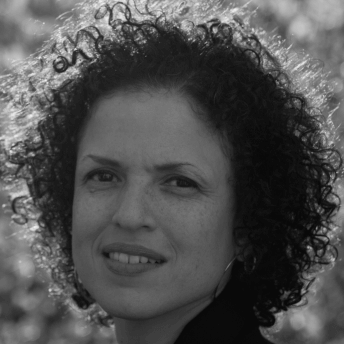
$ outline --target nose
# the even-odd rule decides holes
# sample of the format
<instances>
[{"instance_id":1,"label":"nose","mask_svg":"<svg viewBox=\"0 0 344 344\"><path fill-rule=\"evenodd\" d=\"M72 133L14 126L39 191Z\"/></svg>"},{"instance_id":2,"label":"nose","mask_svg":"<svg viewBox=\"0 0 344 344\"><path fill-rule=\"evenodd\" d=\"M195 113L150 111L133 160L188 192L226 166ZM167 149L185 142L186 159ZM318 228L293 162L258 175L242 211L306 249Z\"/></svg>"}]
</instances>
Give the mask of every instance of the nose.
<instances>
[{"instance_id":1,"label":"nose","mask_svg":"<svg viewBox=\"0 0 344 344\"><path fill-rule=\"evenodd\" d=\"M112 223L118 228L129 230L137 230L143 228L152 230L155 226L155 224L151 210L152 198L147 186L143 185L143 183L136 182L127 182L117 195L113 209Z\"/></svg>"}]
</instances>

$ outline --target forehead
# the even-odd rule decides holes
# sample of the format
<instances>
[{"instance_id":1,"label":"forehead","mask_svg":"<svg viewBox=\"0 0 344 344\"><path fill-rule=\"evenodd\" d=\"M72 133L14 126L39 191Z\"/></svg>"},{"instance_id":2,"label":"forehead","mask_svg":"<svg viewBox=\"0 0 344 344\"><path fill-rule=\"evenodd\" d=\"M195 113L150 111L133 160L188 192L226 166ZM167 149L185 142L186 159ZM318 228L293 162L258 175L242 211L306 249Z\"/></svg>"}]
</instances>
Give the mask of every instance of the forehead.
<instances>
[{"instance_id":1,"label":"forehead","mask_svg":"<svg viewBox=\"0 0 344 344\"><path fill-rule=\"evenodd\" d=\"M99 99L92 109L89 118L81 135L78 157L85 154L100 154L118 159L122 158L132 162L153 163L163 162L167 160L182 160L205 165L217 164L218 168L227 166L226 159L218 136L211 132L196 112L195 104L186 97L166 90L152 91L122 91L103 98Z\"/></svg>"}]
</instances>

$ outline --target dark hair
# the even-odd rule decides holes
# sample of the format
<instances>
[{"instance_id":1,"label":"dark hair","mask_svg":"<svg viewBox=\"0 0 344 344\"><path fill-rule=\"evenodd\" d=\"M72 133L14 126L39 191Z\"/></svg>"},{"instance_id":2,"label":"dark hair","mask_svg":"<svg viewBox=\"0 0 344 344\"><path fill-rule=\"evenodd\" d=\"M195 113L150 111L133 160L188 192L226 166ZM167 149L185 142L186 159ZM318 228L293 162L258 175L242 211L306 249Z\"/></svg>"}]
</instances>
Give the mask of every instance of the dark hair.
<instances>
[{"instance_id":1,"label":"dark hair","mask_svg":"<svg viewBox=\"0 0 344 344\"><path fill-rule=\"evenodd\" d=\"M24 180L30 196L14 197L12 204L15 220L20 223L29 223L34 236L33 249L39 262L51 272L54 283L52 291L59 295L72 296L79 307L92 309L102 323L110 324L110 319L99 311L76 280L71 252L71 221L78 134L95 100L118 89L137 87L173 89L193 99L199 108L199 115L225 142L232 144L233 150L229 155L234 162L238 225L234 231L236 242L241 249L242 262L237 262L241 272L237 277L247 288L260 325L269 327L275 323L275 314L300 302L310 286L312 274L336 259L337 252L333 244L336 232L334 217L341 203L334 187L342 166L341 154L335 149L330 116L325 116L328 87L320 72L307 56L299 58L283 47L278 37L271 37L267 41L264 31L256 32L237 16L238 8L227 9L218 17L202 18L191 13L195 8L178 8L172 13L155 11L154 7L132 5L110 1L93 12L93 2L87 1L80 6L84 11L77 21L67 20L40 52L33 56L2 82L2 96L9 104L4 112L14 119L6 137L11 143L5 151L7 162L3 167L3 175L8 182ZM241 19L249 15L242 10Z\"/></svg>"}]
</instances>

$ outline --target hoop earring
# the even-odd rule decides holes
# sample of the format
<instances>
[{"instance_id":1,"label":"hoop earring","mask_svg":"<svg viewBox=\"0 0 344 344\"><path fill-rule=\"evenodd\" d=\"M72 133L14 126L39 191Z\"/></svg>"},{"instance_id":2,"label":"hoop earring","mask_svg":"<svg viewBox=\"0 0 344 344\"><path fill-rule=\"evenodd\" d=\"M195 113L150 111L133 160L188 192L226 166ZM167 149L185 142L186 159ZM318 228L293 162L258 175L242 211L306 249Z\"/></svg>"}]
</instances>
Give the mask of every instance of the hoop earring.
<instances>
[{"instance_id":1,"label":"hoop earring","mask_svg":"<svg viewBox=\"0 0 344 344\"><path fill-rule=\"evenodd\" d=\"M238 256L234 256L231 261L230 261L225 269L219 282L215 289L215 290L213 294L213 302L217 296L216 295L219 285L220 284L222 279L229 267L230 267L237 257Z\"/></svg>"},{"instance_id":2,"label":"hoop earring","mask_svg":"<svg viewBox=\"0 0 344 344\"><path fill-rule=\"evenodd\" d=\"M74 287L76 291L76 292L72 294L72 298L79 308L84 309L88 309L90 305L91 305L95 302L91 295L89 293L83 286L81 280L80 280L78 275L76 269L74 269Z\"/></svg>"},{"instance_id":3,"label":"hoop earring","mask_svg":"<svg viewBox=\"0 0 344 344\"><path fill-rule=\"evenodd\" d=\"M233 257L233 258L229 263L225 269L224 273L225 273L234 261L236 258L237 257Z\"/></svg>"},{"instance_id":4,"label":"hoop earring","mask_svg":"<svg viewBox=\"0 0 344 344\"><path fill-rule=\"evenodd\" d=\"M256 256L253 256L252 259L254 261L250 262L245 261L244 264L244 268L246 272L247 273L249 274L253 272L256 268L257 263L257 259Z\"/></svg>"}]
</instances>

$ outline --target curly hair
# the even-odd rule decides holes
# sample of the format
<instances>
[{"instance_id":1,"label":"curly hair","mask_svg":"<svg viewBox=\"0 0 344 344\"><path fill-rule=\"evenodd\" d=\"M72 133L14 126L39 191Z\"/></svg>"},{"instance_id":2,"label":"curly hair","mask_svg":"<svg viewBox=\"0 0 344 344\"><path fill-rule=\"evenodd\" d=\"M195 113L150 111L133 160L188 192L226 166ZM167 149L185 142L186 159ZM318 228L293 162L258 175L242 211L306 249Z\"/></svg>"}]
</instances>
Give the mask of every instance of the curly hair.
<instances>
[{"instance_id":1,"label":"curly hair","mask_svg":"<svg viewBox=\"0 0 344 344\"><path fill-rule=\"evenodd\" d=\"M336 182L343 171L341 155L335 147L335 139L327 104L329 87L321 72L306 55L300 57L286 49L278 37L268 37L265 32L252 29L248 23L249 12L232 7L220 11L219 6L211 12L177 4L173 9L167 7L168 1L160 1L160 10L156 5L138 1L126 3L108 0L102 3L86 1L78 7L83 10L77 20L68 19L37 54L33 55L2 81L1 97L9 104L3 112L10 121L4 152L3 176L8 183L17 185L21 180L27 187L27 195L13 194L12 205L15 221L29 225L33 239L32 247L39 263L51 272L53 283L52 293L74 300L76 304L104 324L111 324L110 317L100 311L75 277L71 248L71 222L78 136L92 105L97 99L118 89L147 88L162 88L173 89L195 100L200 109L199 116L225 143L230 143L233 150L227 152L234 162L237 215L240 224L233 231L243 261L236 262L239 273L235 276L245 288L260 325L270 328L275 322L277 313L301 302L313 279L313 274L336 260L337 252L334 244L337 228L333 217L341 206L336 190Z\"/></svg>"}]
</instances>

